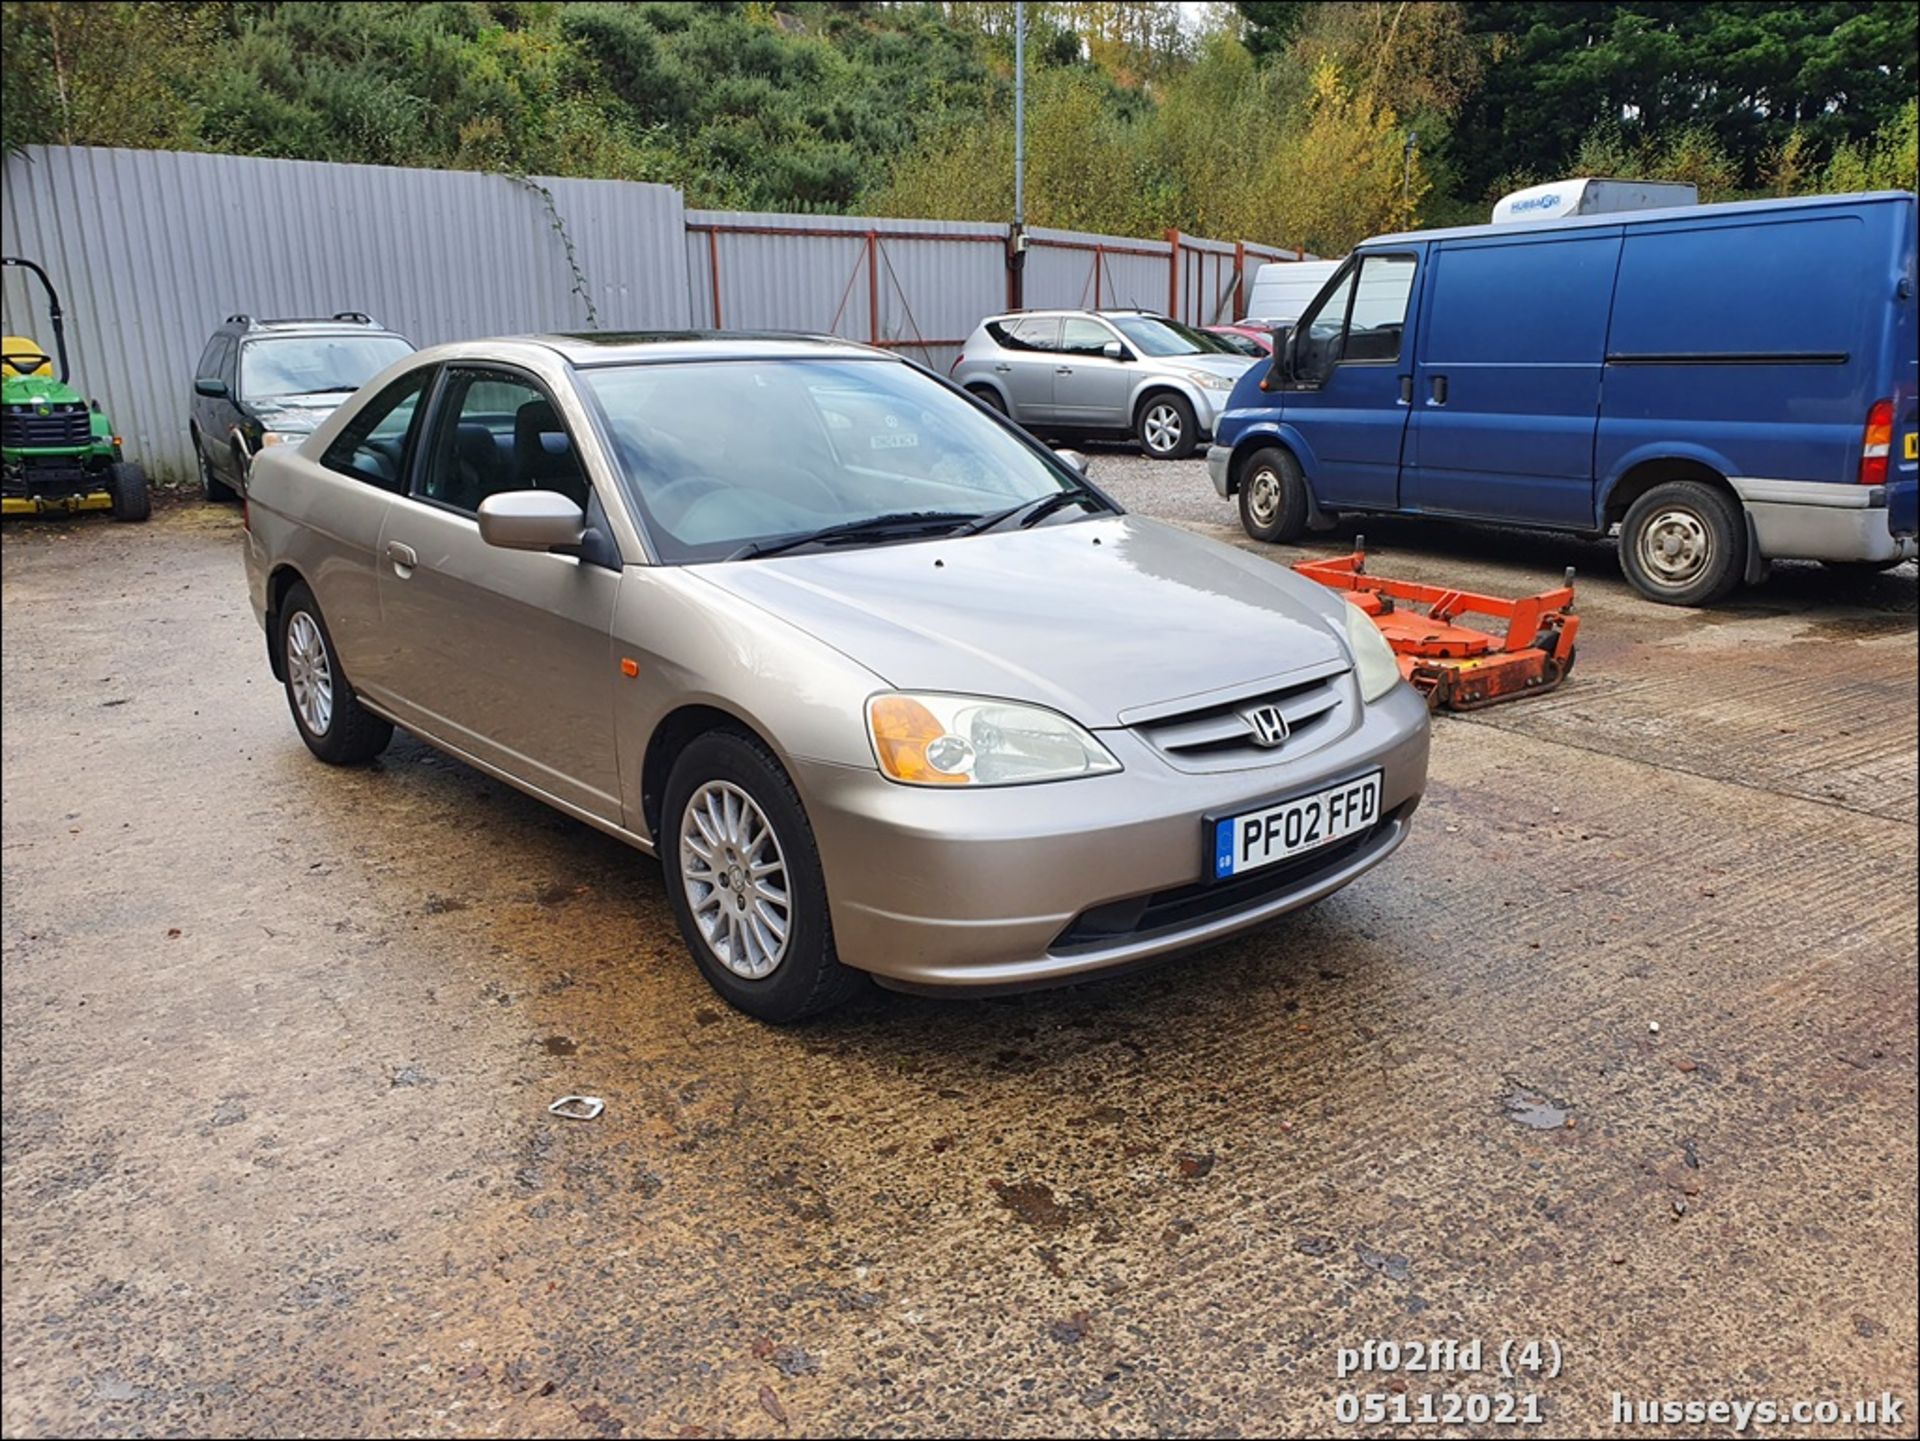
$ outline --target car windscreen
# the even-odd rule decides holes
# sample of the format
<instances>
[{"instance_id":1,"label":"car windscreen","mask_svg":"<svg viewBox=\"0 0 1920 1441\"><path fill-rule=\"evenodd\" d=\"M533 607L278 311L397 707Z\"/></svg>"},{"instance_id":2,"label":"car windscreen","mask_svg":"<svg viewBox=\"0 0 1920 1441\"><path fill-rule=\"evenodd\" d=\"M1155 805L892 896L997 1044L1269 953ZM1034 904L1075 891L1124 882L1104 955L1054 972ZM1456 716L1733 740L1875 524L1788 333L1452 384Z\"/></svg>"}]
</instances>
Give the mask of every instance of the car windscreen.
<instances>
[{"instance_id":1,"label":"car windscreen","mask_svg":"<svg viewBox=\"0 0 1920 1441\"><path fill-rule=\"evenodd\" d=\"M889 360L787 358L699 361L592 367L580 371L584 388L597 400L617 463L663 561L680 564L725 559L747 547L888 516L952 517L955 525L1083 485L1064 464L1021 439L970 401L907 364Z\"/></svg>"},{"instance_id":2,"label":"car windscreen","mask_svg":"<svg viewBox=\"0 0 1920 1441\"><path fill-rule=\"evenodd\" d=\"M251 402L330 393L349 394L384 368L413 351L411 344L396 335L295 335L253 340L242 345L239 377L241 398Z\"/></svg>"},{"instance_id":3,"label":"car windscreen","mask_svg":"<svg viewBox=\"0 0 1920 1441\"><path fill-rule=\"evenodd\" d=\"M1147 357L1169 357L1199 354L1236 354L1235 348L1220 337L1208 334L1164 318L1141 315L1109 315L1109 319L1136 349Z\"/></svg>"}]
</instances>

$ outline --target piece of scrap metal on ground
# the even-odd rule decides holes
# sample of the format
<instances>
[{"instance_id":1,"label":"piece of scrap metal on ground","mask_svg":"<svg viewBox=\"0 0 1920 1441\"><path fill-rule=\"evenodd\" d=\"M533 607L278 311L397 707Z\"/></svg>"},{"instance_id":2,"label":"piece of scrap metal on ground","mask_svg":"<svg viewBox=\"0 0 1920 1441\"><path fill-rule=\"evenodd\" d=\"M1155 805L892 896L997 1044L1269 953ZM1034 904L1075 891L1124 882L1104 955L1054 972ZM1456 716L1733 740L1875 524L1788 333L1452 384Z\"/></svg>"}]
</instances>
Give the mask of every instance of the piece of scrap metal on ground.
<instances>
[{"instance_id":1,"label":"piece of scrap metal on ground","mask_svg":"<svg viewBox=\"0 0 1920 1441\"><path fill-rule=\"evenodd\" d=\"M1517 600L1367 574L1364 538L1356 536L1356 549L1348 555L1298 563L1292 568L1319 583L1344 592L1348 601L1372 617L1398 656L1402 675L1426 696L1430 709L1470 710L1552 690L1564 680L1573 667L1579 620L1573 613L1573 569L1568 567L1562 586ZM1505 624L1504 634L1456 623L1469 615Z\"/></svg>"}]
</instances>

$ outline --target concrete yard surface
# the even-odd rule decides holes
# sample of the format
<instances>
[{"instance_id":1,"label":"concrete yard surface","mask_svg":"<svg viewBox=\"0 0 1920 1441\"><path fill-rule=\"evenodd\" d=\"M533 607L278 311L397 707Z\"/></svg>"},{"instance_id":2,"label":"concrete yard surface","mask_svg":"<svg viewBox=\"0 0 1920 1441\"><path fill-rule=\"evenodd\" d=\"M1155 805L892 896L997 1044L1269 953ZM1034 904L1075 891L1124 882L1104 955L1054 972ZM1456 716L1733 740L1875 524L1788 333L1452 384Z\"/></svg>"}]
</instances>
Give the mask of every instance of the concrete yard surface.
<instances>
[{"instance_id":1,"label":"concrete yard surface","mask_svg":"<svg viewBox=\"0 0 1920 1441\"><path fill-rule=\"evenodd\" d=\"M1387 520L1363 525L1377 570L1519 593L1580 567L1581 658L1561 692L1435 725L1431 790L1405 847L1376 873L1275 929L1114 981L990 1002L877 996L823 1022L775 1031L727 1010L685 958L654 862L405 737L369 770L325 768L299 744L244 594L237 510L187 504L133 527L95 519L10 525L4 537L4 1432L22 1436L186 1433L485 1435L1330 1434L1344 1392L1404 1402L1506 1393L1540 1409L1544 1428L1462 1424L1400 1434L1647 1434L1612 1422L1613 1401L1905 1399L1904 1419L1871 1435L1916 1434L1916 577L1792 566L1716 611L1661 609L1628 592L1605 544ZM1201 465L1098 453L1093 472L1130 504L1286 561L1347 548L1352 523L1302 549L1246 542ZM1480 1374L1336 1375L1341 1349L1425 1339L1483 1343ZM1558 1375L1496 1373L1506 1341L1557 1353ZM605 1098L598 1120L556 1120L546 1105L569 1092ZM1780 1425L1765 1435L1852 1435L1854 1428Z\"/></svg>"}]
</instances>

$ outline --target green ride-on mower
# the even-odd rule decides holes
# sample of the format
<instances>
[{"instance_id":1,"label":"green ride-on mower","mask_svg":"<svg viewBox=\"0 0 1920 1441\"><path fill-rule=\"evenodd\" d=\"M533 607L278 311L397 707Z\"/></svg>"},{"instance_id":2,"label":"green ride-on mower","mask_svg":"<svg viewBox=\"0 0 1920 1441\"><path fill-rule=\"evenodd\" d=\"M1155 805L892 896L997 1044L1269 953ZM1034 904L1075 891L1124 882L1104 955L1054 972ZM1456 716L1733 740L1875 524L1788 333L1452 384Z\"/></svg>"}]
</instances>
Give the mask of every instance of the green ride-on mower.
<instances>
[{"instance_id":1,"label":"green ride-on mower","mask_svg":"<svg viewBox=\"0 0 1920 1441\"><path fill-rule=\"evenodd\" d=\"M150 513L149 483L139 466L123 460L121 440L98 405L70 387L61 307L51 280L37 263L16 257L3 257L0 264L32 272L46 290L60 374L54 379L50 358L37 343L19 336L0 337L0 511L7 515L110 509L118 521L146 521Z\"/></svg>"}]
</instances>

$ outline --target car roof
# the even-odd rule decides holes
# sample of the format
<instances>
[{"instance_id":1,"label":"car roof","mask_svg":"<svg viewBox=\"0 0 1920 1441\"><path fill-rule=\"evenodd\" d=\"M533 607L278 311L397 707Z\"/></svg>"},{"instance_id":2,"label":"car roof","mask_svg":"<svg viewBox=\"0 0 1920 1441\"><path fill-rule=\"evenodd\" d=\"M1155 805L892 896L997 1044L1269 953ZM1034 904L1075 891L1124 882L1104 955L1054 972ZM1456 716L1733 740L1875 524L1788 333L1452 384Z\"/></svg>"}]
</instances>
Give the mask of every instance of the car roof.
<instances>
[{"instance_id":1,"label":"car roof","mask_svg":"<svg viewBox=\"0 0 1920 1441\"><path fill-rule=\"evenodd\" d=\"M1106 317L1137 315L1145 315L1163 318L1159 312L1140 307L1035 307L1035 308L1006 311L987 317L988 321L1000 321L1027 318L1062 316L1083 316Z\"/></svg>"},{"instance_id":2,"label":"car roof","mask_svg":"<svg viewBox=\"0 0 1920 1441\"><path fill-rule=\"evenodd\" d=\"M676 360L751 359L898 359L885 349L829 335L770 331L691 330L553 333L504 338L546 346L577 367Z\"/></svg>"}]
</instances>

